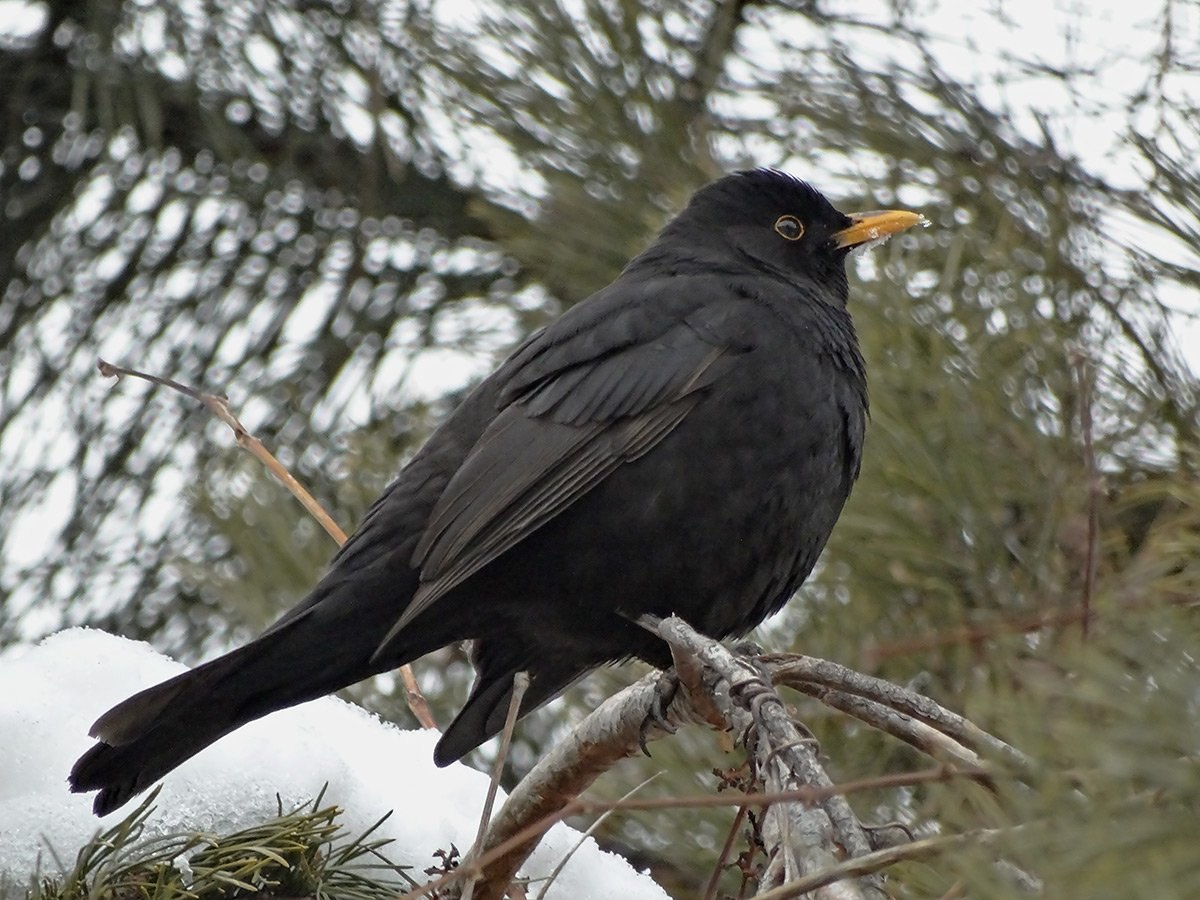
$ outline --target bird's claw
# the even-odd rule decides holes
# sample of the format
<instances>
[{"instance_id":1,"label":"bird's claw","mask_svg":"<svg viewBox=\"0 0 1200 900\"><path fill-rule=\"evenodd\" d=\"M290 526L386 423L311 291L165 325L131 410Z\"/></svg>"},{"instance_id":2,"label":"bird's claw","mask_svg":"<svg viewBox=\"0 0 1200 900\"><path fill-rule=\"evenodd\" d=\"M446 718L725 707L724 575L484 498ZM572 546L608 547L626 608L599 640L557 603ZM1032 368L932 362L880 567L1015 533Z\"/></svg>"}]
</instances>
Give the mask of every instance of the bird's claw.
<instances>
[{"instance_id":1,"label":"bird's claw","mask_svg":"<svg viewBox=\"0 0 1200 900\"><path fill-rule=\"evenodd\" d=\"M642 722L639 731L638 743L642 753L648 758L652 758L647 743L648 730L653 724L669 735L676 734L677 728L666 717L666 713L678 692L680 684L679 679L673 668L662 671L655 686L649 710Z\"/></svg>"},{"instance_id":2,"label":"bird's claw","mask_svg":"<svg viewBox=\"0 0 1200 900\"><path fill-rule=\"evenodd\" d=\"M748 640L743 640L733 644L732 649L738 655L749 657L755 657L762 656L765 651L761 644Z\"/></svg>"}]
</instances>

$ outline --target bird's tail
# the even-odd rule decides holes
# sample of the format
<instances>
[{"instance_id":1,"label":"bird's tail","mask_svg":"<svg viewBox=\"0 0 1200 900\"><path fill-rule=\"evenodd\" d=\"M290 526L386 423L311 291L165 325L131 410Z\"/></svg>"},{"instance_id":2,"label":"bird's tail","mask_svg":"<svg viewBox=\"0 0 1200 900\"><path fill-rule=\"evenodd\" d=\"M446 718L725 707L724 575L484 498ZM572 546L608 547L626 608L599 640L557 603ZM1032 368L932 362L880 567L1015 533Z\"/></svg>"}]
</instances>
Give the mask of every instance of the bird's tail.
<instances>
[{"instance_id":1,"label":"bird's tail","mask_svg":"<svg viewBox=\"0 0 1200 900\"><path fill-rule=\"evenodd\" d=\"M402 600L387 602L389 596L406 597L404 582L385 573L374 582L327 579L308 600L247 645L131 697L102 715L89 732L100 741L77 761L68 777L72 792L100 791L92 806L98 816L111 811L214 742L243 725L269 713L326 695L377 673L407 662L454 639L454 623L445 617L405 641L396 641L384 658L373 658L380 637L395 619L395 609L403 606Z\"/></svg>"},{"instance_id":2,"label":"bird's tail","mask_svg":"<svg viewBox=\"0 0 1200 900\"><path fill-rule=\"evenodd\" d=\"M464 706L446 729L435 748L434 763L442 768L455 762L503 730L514 693L513 677L518 671L525 670L531 678L521 702L518 715L524 716L556 697L584 673L576 666L560 667L545 659L530 663L521 663L505 657L504 651L514 648L502 648L498 657L476 654L473 660L477 668L476 681Z\"/></svg>"},{"instance_id":3,"label":"bird's tail","mask_svg":"<svg viewBox=\"0 0 1200 900\"><path fill-rule=\"evenodd\" d=\"M303 617L265 633L251 643L124 700L99 718L89 733L99 741L75 763L68 778L72 792L99 791L92 807L97 815L107 814L225 735L266 714L329 694L397 664L392 660L370 661L375 642L350 632L339 642L340 630L335 622L331 631Z\"/></svg>"},{"instance_id":4,"label":"bird's tail","mask_svg":"<svg viewBox=\"0 0 1200 900\"><path fill-rule=\"evenodd\" d=\"M99 741L74 764L68 779L72 792L99 791L92 806L99 817L117 808L204 748L249 720L228 692L219 688L238 667L242 653L236 651L130 697L105 713L93 726L89 734Z\"/></svg>"}]
</instances>

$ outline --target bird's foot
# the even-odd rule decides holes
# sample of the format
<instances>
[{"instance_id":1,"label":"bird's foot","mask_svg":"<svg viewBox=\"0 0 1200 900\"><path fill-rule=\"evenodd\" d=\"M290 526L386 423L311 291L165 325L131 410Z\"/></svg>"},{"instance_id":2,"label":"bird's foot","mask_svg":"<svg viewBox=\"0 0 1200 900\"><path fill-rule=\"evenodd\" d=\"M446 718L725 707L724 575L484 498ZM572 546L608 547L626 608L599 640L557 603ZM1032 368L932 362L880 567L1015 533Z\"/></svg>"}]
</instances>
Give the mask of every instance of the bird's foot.
<instances>
[{"instance_id":1,"label":"bird's foot","mask_svg":"<svg viewBox=\"0 0 1200 900\"><path fill-rule=\"evenodd\" d=\"M748 640L743 640L732 644L731 648L735 654L748 657L757 657L763 655L765 652L764 648L758 643Z\"/></svg>"},{"instance_id":2,"label":"bird's foot","mask_svg":"<svg viewBox=\"0 0 1200 900\"><path fill-rule=\"evenodd\" d=\"M639 729L639 747L647 759L651 757L647 744L647 737L650 727L656 726L668 734L673 735L678 729L666 719L666 713L678 693L680 686L680 680L674 669L670 668L661 672L658 680L655 685L650 708Z\"/></svg>"},{"instance_id":3,"label":"bird's foot","mask_svg":"<svg viewBox=\"0 0 1200 900\"><path fill-rule=\"evenodd\" d=\"M880 850L897 846L906 842L910 843L916 839L914 832L907 824L899 821L894 821L877 825L860 824L874 850ZM903 835L903 839L896 835Z\"/></svg>"}]
</instances>

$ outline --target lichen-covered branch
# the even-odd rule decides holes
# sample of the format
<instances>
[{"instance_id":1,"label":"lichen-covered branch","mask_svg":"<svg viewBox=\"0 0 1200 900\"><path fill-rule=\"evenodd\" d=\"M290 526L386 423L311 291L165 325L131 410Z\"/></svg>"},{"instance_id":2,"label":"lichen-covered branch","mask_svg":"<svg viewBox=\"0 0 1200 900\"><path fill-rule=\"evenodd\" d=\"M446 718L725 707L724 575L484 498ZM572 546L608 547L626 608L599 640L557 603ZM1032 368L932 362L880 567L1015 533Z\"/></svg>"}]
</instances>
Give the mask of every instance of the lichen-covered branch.
<instances>
[{"instance_id":1,"label":"lichen-covered branch","mask_svg":"<svg viewBox=\"0 0 1200 900\"><path fill-rule=\"evenodd\" d=\"M651 715L663 693L663 676L653 672L601 705L564 740L553 747L514 790L469 857L479 862L424 890L442 889L464 877L472 879L474 900L501 900L543 833L565 815L589 807L578 798L594 780L620 760L638 753L642 739L655 740L677 725L723 723L748 750L754 774L762 786L762 833L769 859L758 885L764 896L796 896L792 887L802 885L816 900L884 900L881 873L889 860L909 858L903 853L879 854L845 797L851 785L836 786L820 763L816 741L793 719L772 684L786 684L906 742L947 766L932 773L938 780L956 776L987 778L991 770L979 762L982 754L1026 772L1033 766L1023 754L933 701L914 692L827 661L804 656L739 654L700 634L676 617L644 622L670 644L679 674L679 688L660 722ZM879 787L897 776L882 776Z\"/></svg>"}]
</instances>

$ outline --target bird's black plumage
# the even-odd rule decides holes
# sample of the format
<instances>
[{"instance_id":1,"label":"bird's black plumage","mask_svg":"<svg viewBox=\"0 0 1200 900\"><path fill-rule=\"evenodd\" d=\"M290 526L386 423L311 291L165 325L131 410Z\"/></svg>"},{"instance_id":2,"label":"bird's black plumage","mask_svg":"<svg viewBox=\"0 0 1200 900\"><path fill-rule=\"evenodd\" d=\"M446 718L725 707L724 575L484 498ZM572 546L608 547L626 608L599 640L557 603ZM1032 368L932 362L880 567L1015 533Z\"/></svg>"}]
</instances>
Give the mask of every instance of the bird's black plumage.
<instances>
[{"instance_id":1,"label":"bird's black plumage","mask_svg":"<svg viewBox=\"0 0 1200 900\"><path fill-rule=\"evenodd\" d=\"M916 223L906 212L844 216L810 185L777 171L759 170L727 176L703 189L615 281L524 342L439 428L372 508L311 594L253 642L114 706L92 728L98 741L69 774L72 791L100 791L93 806L99 815L114 809L215 740L258 716L323 695L458 640L471 639L478 679L470 697L437 746L435 759L445 766L501 730L516 671L532 674L522 712L538 707L597 664L634 656L666 667L669 649L632 621L641 614L678 614L712 637L745 632L782 605L812 570L859 472L867 405L865 372L848 311L844 256L853 246Z\"/></svg>"}]
</instances>

